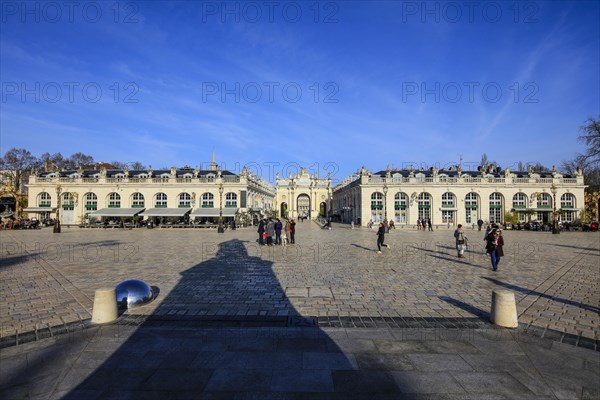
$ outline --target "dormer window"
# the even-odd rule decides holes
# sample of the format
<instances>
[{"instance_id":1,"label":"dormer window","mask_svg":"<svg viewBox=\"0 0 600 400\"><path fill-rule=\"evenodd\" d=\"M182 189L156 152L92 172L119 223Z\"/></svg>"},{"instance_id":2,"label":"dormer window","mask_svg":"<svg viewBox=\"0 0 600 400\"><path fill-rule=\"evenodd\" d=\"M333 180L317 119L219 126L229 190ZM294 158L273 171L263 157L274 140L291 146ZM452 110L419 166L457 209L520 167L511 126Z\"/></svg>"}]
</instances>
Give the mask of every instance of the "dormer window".
<instances>
[{"instance_id":1,"label":"dormer window","mask_svg":"<svg viewBox=\"0 0 600 400\"><path fill-rule=\"evenodd\" d=\"M119 178L117 179L125 178L125 174L121 173L118 173L114 175L114 178Z\"/></svg>"},{"instance_id":2,"label":"dormer window","mask_svg":"<svg viewBox=\"0 0 600 400\"><path fill-rule=\"evenodd\" d=\"M185 173L182 177L187 179L192 178L193 178L193 174L191 173Z\"/></svg>"},{"instance_id":3,"label":"dormer window","mask_svg":"<svg viewBox=\"0 0 600 400\"><path fill-rule=\"evenodd\" d=\"M168 179L170 176L170 174L168 173L164 173L160 175L160 178L164 179Z\"/></svg>"}]
</instances>

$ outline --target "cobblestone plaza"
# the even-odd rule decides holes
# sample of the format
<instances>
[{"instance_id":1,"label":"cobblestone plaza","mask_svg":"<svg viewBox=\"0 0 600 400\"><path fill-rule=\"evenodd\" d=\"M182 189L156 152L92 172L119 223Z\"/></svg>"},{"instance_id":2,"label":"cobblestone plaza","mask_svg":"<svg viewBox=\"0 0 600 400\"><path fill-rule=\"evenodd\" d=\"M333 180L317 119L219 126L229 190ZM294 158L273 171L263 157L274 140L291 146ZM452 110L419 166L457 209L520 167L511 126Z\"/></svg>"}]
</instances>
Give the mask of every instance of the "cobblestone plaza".
<instances>
[{"instance_id":1,"label":"cobblestone plaza","mask_svg":"<svg viewBox=\"0 0 600 400\"><path fill-rule=\"evenodd\" d=\"M567 232L557 235L543 232L505 231L505 256L496 272L491 270L488 256L484 252L483 232L468 229L469 247L465 259L456 258L452 229L439 229L432 232L403 229L392 230L385 238L390 248L377 255L375 230L334 224L333 230L323 230L315 222L297 224L297 245L267 247L256 244L257 235L254 228L230 230L221 235L211 229L89 229L67 228L60 234L52 234L50 229L31 231L2 231L2 249L0 317L4 362L27 346L44 342L44 337L76 323L89 327L95 290L129 279L141 279L154 287L159 296L149 305L129 310L120 319L124 332L150 321L160 324L180 324L179 333L190 338L207 327L222 326L288 327L293 332L294 326L315 325L332 340L338 330L364 332L381 349L388 345L395 348L405 342L385 341L386 335L404 327L426 329L428 337L450 334L460 342L461 329L489 327L488 318L492 289L503 288L515 292L520 326L512 335L531 331L536 336L584 352L591 361L593 375L584 375L594 396L598 389L589 376L597 376L599 327L600 285L598 270L600 243L597 233ZM355 348L344 371L360 368L361 350ZM271 379L268 386L271 391L305 391ZM471 383L454 374L443 390L459 384L461 394ZM419 358L410 363L410 370L422 371L418 364L434 361ZM478 351L461 347L461 352L476 358ZM395 378L396 390L401 390L405 378ZM10 382L4 367L2 384L5 389ZM315 391L339 391L336 384ZM216 376L212 375L203 381L216 385ZM585 384L575 391L581 399ZM456 367L459 360L445 360ZM332 379L353 379L334 375ZM411 347L410 353L424 351ZM518 398L505 394L499 398ZM459 365L469 358L463 355ZM474 339L471 332L465 340Z\"/></svg>"}]
</instances>

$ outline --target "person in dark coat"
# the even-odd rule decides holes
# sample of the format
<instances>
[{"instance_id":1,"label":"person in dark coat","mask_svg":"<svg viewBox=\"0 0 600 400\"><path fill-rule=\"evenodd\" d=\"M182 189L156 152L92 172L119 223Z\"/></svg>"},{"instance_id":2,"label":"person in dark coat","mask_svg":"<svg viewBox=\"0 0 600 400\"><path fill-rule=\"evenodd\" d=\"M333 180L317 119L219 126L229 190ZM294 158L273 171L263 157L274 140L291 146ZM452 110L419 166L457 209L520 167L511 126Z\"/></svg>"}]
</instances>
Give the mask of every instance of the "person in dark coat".
<instances>
[{"instance_id":1,"label":"person in dark coat","mask_svg":"<svg viewBox=\"0 0 600 400\"><path fill-rule=\"evenodd\" d=\"M257 233L258 231L259 239L259 244L264 245L265 243L263 239L263 234L265 231L265 225L264 220L261 220L259 223Z\"/></svg>"},{"instance_id":2,"label":"person in dark coat","mask_svg":"<svg viewBox=\"0 0 600 400\"><path fill-rule=\"evenodd\" d=\"M504 242L502 234L501 229L497 228L493 228L487 237L486 246L486 251L489 255L490 253L492 268L495 272L498 267L501 257L504 256L503 249Z\"/></svg>"},{"instance_id":3,"label":"person in dark coat","mask_svg":"<svg viewBox=\"0 0 600 400\"><path fill-rule=\"evenodd\" d=\"M485 222L481 219L480 218L477 222L478 227L478 231L481 231L482 227L484 223Z\"/></svg>"},{"instance_id":4,"label":"person in dark coat","mask_svg":"<svg viewBox=\"0 0 600 400\"><path fill-rule=\"evenodd\" d=\"M385 225L382 223L380 223L379 226L377 233L376 231L377 237L378 254L381 254L381 246L385 246L385 247L389 248L389 245L384 243L385 229Z\"/></svg>"},{"instance_id":5,"label":"person in dark coat","mask_svg":"<svg viewBox=\"0 0 600 400\"><path fill-rule=\"evenodd\" d=\"M276 237L275 244L279 245L283 244L281 242L281 235L283 227L283 225L282 223L278 218L277 221L275 224L275 235Z\"/></svg>"},{"instance_id":6,"label":"person in dark coat","mask_svg":"<svg viewBox=\"0 0 600 400\"><path fill-rule=\"evenodd\" d=\"M431 220L429 217L427 221L428 229L429 231L433 231L432 222L431 224Z\"/></svg>"},{"instance_id":7,"label":"person in dark coat","mask_svg":"<svg viewBox=\"0 0 600 400\"><path fill-rule=\"evenodd\" d=\"M296 226L296 222L292 219L290 222L290 242L291 244L295 244L295 238Z\"/></svg>"}]
</instances>

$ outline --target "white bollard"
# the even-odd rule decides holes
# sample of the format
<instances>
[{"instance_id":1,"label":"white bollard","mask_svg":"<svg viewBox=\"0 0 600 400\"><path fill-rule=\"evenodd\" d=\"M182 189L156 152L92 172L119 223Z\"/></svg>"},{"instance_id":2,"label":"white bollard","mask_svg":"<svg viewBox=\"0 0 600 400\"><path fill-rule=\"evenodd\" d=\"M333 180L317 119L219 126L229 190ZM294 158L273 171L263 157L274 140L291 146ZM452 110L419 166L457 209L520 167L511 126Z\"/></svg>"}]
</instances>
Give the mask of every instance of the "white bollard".
<instances>
[{"instance_id":1,"label":"white bollard","mask_svg":"<svg viewBox=\"0 0 600 400\"><path fill-rule=\"evenodd\" d=\"M518 321L515 297L513 292L506 290L502 290L493 290L492 294L491 317L491 322L499 326L509 328L518 328Z\"/></svg>"},{"instance_id":2,"label":"white bollard","mask_svg":"<svg viewBox=\"0 0 600 400\"><path fill-rule=\"evenodd\" d=\"M115 287L109 287L95 290L95 295L92 314L92 323L101 324L105 324L110 323L116 320L118 316L116 297L116 291Z\"/></svg>"}]
</instances>

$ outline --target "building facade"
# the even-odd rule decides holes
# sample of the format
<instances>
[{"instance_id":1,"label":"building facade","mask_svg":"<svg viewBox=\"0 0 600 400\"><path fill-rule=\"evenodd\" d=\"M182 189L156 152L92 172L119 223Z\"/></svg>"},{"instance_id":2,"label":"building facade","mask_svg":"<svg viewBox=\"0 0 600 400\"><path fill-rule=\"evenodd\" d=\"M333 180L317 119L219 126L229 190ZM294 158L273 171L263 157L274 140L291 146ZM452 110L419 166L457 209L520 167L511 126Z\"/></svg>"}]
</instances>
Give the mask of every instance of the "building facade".
<instances>
[{"instance_id":1,"label":"building facade","mask_svg":"<svg viewBox=\"0 0 600 400\"><path fill-rule=\"evenodd\" d=\"M563 221L573 221L579 218L584 205L584 182L581 170L574 176L563 175L554 170L543 173L536 173L531 169L525 172L512 172L508 169L502 170L493 166L479 171L463 171L458 167L450 169L438 170L434 167L428 170L387 170L371 173L365 167L333 188L333 212L344 222L366 225L369 221L376 223L386 220L393 220L396 225L415 225L417 220L430 219L433 225L475 224L480 219L486 222L504 222L507 212L513 213L522 222L537 220L544 223L551 223L554 216Z\"/></svg>"},{"instance_id":2,"label":"building facade","mask_svg":"<svg viewBox=\"0 0 600 400\"><path fill-rule=\"evenodd\" d=\"M250 173L244 168L239 175L219 168L213 158L213 162L207 171L189 168L158 170L130 171L126 169L111 169L56 171L48 171L30 175L28 187L29 205L24 211L36 215L41 219L54 217L57 207L60 209L60 219L63 224L81 224L95 218L110 217L134 218L173 217L190 221L218 217L220 212L227 219L231 219L244 212L258 219L272 208L275 192L272 185Z\"/></svg>"},{"instance_id":3,"label":"building facade","mask_svg":"<svg viewBox=\"0 0 600 400\"><path fill-rule=\"evenodd\" d=\"M300 173L284 178L276 177L276 200L275 205L279 216L297 219L302 218L311 219L315 219L320 215L324 217L330 215L332 200L332 194L331 177L323 178L319 178L316 174L311 176L305 168L301 168Z\"/></svg>"}]
</instances>

